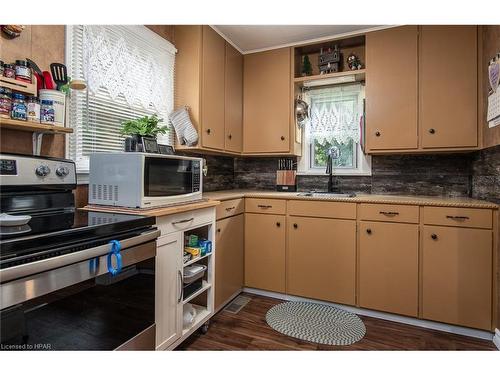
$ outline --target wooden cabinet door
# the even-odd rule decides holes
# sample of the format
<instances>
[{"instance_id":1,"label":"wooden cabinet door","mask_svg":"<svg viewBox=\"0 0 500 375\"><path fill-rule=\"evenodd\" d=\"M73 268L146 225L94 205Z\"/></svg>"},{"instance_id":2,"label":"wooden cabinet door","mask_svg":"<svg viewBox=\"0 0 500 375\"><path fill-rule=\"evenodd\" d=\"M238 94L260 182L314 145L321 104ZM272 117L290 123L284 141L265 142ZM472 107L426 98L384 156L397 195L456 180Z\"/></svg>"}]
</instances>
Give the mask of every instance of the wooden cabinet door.
<instances>
[{"instance_id":1,"label":"wooden cabinet door","mask_svg":"<svg viewBox=\"0 0 500 375\"><path fill-rule=\"evenodd\" d=\"M366 141L368 150L383 150L416 149L418 145L417 133L417 76L418 72L417 63L418 31L416 26L404 26L370 33L366 34Z\"/></svg>"},{"instance_id":2,"label":"wooden cabinet door","mask_svg":"<svg viewBox=\"0 0 500 375\"><path fill-rule=\"evenodd\" d=\"M410 316L417 316L418 312L418 225L412 224L372 222L361 222L359 234L359 303L361 307L395 313Z\"/></svg>"},{"instance_id":3,"label":"wooden cabinet door","mask_svg":"<svg viewBox=\"0 0 500 375\"><path fill-rule=\"evenodd\" d=\"M242 288L243 284L244 262L244 215L242 214L236 216L217 221L216 226L216 243L215 272L215 310L221 309L226 302L227 304L229 298Z\"/></svg>"},{"instance_id":4,"label":"wooden cabinet door","mask_svg":"<svg viewBox=\"0 0 500 375\"><path fill-rule=\"evenodd\" d=\"M420 128L421 144L423 148L462 147L472 147L477 146L477 26L421 26L420 36L419 87L420 115Z\"/></svg>"},{"instance_id":5,"label":"wooden cabinet door","mask_svg":"<svg viewBox=\"0 0 500 375\"><path fill-rule=\"evenodd\" d=\"M162 236L157 239L157 249L155 269L156 280L155 301L156 343L156 349L163 350L180 338L182 333L182 302L180 301L182 293L182 253L183 249L182 236L182 232L178 232Z\"/></svg>"},{"instance_id":6,"label":"wooden cabinet door","mask_svg":"<svg viewBox=\"0 0 500 375\"><path fill-rule=\"evenodd\" d=\"M243 144L243 79L243 56L236 49L226 42L225 67L225 149L230 151L241 152Z\"/></svg>"},{"instance_id":7,"label":"wooden cabinet door","mask_svg":"<svg viewBox=\"0 0 500 375\"><path fill-rule=\"evenodd\" d=\"M225 40L209 26L203 26L202 57L202 78L201 93L202 113L201 118L202 132L201 137L203 147L222 149L224 148L224 123L225 99L224 95L225 85Z\"/></svg>"},{"instance_id":8,"label":"wooden cabinet door","mask_svg":"<svg viewBox=\"0 0 500 375\"><path fill-rule=\"evenodd\" d=\"M492 318L492 234L490 230L433 226L424 226L423 235L422 296L422 318L487 330L491 330Z\"/></svg>"},{"instance_id":9,"label":"wooden cabinet door","mask_svg":"<svg viewBox=\"0 0 500 375\"><path fill-rule=\"evenodd\" d=\"M255 288L284 293L285 291L285 216L281 215L253 214L245 214L245 286Z\"/></svg>"},{"instance_id":10,"label":"wooden cabinet door","mask_svg":"<svg viewBox=\"0 0 500 375\"><path fill-rule=\"evenodd\" d=\"M289 152L290 138L291 72L290 47L268 51L244 55L244 117L243 121L244 137L244 152L265 153Z\"/></svg>"},{"instance_id":11,"label":"wooden cabinet door","mask_svg":"<svg viewBox=\"0 0 500 375\"><path fill-rule=\"evenodd\" d=\"M300 296L334 302L351 305L355 304L356 239L356 221L318 218L295 217L290 216L288 226L287 275L287 293Z\"/></svg>"}]
</instances>

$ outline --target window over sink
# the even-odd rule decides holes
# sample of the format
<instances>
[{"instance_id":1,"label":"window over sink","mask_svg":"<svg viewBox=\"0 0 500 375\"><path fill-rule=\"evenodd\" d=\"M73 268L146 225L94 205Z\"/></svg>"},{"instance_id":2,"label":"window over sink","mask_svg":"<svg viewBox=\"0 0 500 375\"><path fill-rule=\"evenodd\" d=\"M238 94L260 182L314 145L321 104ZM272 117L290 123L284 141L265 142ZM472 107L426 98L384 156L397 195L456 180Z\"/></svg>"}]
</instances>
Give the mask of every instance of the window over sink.
<instances>
[{"instance_id":1,"label":"window over sink","mask_svg":"<svg viewBox=\"0 0 500 375\"><path fill-rule=\"evenodd\" d=\"M332 151L334 158L334 175L371 175L371 157L364 154L361 145L361 124L363 120L364 86L358 83L353 84L304 88L302 98L309 106L309 117L304 123L304 132L302 156L299 160L298 173L303 174L321 175L325 174L327 164L328 152Z\"/></svg>"},{"instance_id":2,"label":"window over sink","mask_svg":"<svg viewBox=\"0 0 500 375\"><path fill-rule=\"evenodd\" d=\"M68 108L68 125L74 129L74 133L70 136L67 149L69 158L75 160L78 173L88 173L90 153L101 151L120 151L124 149L124 137L120 132L123 121L157 113L166 125L169 112L173 111L175 47L169 42L144 26L140 25L114 25L110 26L80 25L66 26L66 51L68 70L68 75L73 78L83 78L87 83L87 89L83 91L72 91ZM164 144L173 144L173 130L158 138L158 142Z\"/></svg>"}]
</instances>

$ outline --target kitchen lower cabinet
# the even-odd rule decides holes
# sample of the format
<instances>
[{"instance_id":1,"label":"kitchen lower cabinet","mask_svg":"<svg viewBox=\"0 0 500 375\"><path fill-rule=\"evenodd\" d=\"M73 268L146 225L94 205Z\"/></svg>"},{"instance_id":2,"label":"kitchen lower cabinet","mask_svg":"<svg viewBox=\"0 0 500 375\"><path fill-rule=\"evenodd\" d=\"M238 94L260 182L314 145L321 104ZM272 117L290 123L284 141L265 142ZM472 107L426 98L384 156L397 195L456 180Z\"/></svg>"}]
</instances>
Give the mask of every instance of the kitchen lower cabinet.
<instances>
[{"instance_id":1,"label":"kitchen lower cabinet","mask_svg":"<svg viewBox=\"0 0 500 375\"><path fill-rule=\"evenodd\" d=\"M492 231L483 229L446 227L438 226L424 226L422 238L422 318L427 319L481 329L490 330L492 322L492 270L493 266L492 239Z\"/></svg>"},{"instance_id":2,"label":"kitchen lower cabinet","mask_svg":"<svg viewBox=\"0 0 500 375\"><path fill-rule=\"evenodd\" d=\"M221 308L236 293L243 287L244 277L244 214L234 216L217 221L216 226L216 234L217 254L215 262L215 311Z\"/></svg>"},{"instance_id":3,"label":"kitchen lower cabinet","mask_svg":"<svg viewBox=\"0 0 500 375\"><path fill-rule=\"evenodd\" d=\"M258 214L247 213L245 216L245 286L254 288L283 293L285 292L285 228L286 217L284 215Z\"/></svg>"},{"instance_id":4,"label":"kitchen lower cabinet","mask_svg":"<svg viewBox=\"0 0 500 375\"><path fill-rule=\"evenodd\" d=\"M179 304L182 294L182 259L181 257L183 245L182 233L179 232L162 236L157 239L156 270L155 269L156 277L155 306L156 326L156 349L163 350L180 338L182 334L182 319L179 318Z\"/></svg>"},{"instance_id":5,"label":"kitchen lower cabinet","mask_svg":"<svg viewBox=\"0 0 500 375\"><path fill-rule=\"evenodd\" d=\"M355 305L356 269L356 222L352 220L343 220L320 218L296 217L290 216L288 224L287 275L287 293L295 295L327 301L351 305Z\"/></svg>"},{"instance_id":6,"label":"kitchen lower cabinet","mask_svg":"<svg viewBox=\"0 0 500 375\"><path fill-rule=\"evenodd\" d=\"M418 225L412 224L373 222L359 222L359 298L358 302L361 307L415 317L418 315Z\"/></svg>"}]
</instances>

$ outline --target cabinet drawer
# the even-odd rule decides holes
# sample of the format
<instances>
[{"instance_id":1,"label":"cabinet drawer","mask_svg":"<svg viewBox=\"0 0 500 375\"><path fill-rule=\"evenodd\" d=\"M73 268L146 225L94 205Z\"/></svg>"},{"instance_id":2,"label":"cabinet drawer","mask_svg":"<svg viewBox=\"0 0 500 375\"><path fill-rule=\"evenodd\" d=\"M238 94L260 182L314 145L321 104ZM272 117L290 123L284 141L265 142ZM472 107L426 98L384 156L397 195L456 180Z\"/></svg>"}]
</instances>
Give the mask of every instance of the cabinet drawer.
<instances>
[{"instance_id":1,"label":"cabinet drawer","mask_svg":"<svg viewBox=\"0 0 500 375\"><path fill-rule=\"evenodd\" d=\"M464 208L442 207L424 207L424 216L423 218L424 224L451 226L460 227L483 228L489 229L492 228L492 218L493 220L492 210L486 209Z\"/></svg>"},{"instance_id":2,"label":"cabinet drawer","mask_svg":"<svg viewBox=\"0 0 500 375\"><path fill-rule=\"evenodd\" d=\"M286 201L277 199L265 199L247 198L245 204L245 212L259 213L280 214L285 214L286 210Z\"/></svg>"},{"instance_id":3,"label":"cabinet drawer","mask_svg":"<svg viewBox=\"0 0 500 375\"><path fill-rule=\"evenodd\" d=\"M180 231L184 231L205 224L210 224L215 218L215 208L207 208L198 210L190 211L167 216L157 217L157 226L161 231L161 235L163 235Z\"/></svg>"},{"instance_id":4,"label":"cabinet drawer","mask_svg":"<svg viewBox=\"0 0 500 375\"><path fill-rule=\"evenodd\" d=\"M244 199L232 199L234 200L229 200L221 202L216 208L216 219L219 220L228 217L236 215L244 212Z\"/></svg>"},{"instance_id":5,"label":"cabinet drawer","mask_svg":"<svg viewBox=\"0 0 500 375\"><path fill-rule=\"evenodd\" d=\"M360 220L380 221L391 222L416 223L419 223L419 206L399 205L377 204L360 204Z\"/></svg>"},{"instance_id":6,"label":"cabinet drawer","mask_svg":"<svg viewBox=\"0 0 500 375\"><path fill-rule=\"evenodd\" d=\"M315 201L307 201L293 200L288 202L288 214L298 216L321 217L327 218L350 219L356 219L356 203L335 202Z\"/></svg>"}]
</instances>

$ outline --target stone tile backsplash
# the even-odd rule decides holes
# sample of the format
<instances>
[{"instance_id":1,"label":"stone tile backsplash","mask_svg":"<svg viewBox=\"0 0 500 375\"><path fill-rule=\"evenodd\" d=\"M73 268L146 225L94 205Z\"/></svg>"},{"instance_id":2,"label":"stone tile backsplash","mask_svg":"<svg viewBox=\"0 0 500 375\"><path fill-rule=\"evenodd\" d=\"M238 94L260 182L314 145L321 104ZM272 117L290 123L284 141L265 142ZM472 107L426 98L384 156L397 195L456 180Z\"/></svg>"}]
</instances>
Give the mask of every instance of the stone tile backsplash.
<instances>
[{"instance_id":1,"label":"stone tile backsplash","mask_svg":"<svg viewBox=\"0 0 500 375\"><path fill-rule=\"evenodd\" d=\"M346 192L381 194L421 195L457 197L473 197L500 203L500 146L472 153L421 155L400 155L372 156L372 176L337 176L340 188ZM217 156L205 156L209 167L208 175L204 180L204 191L210 191L237 188L264 190L275 190L275 174L279 157L259 157L237 158ZM298 191L317 190L326 190L328 178L326 174L318 176L298 176Z\"/></svg>"}]
</instances>

